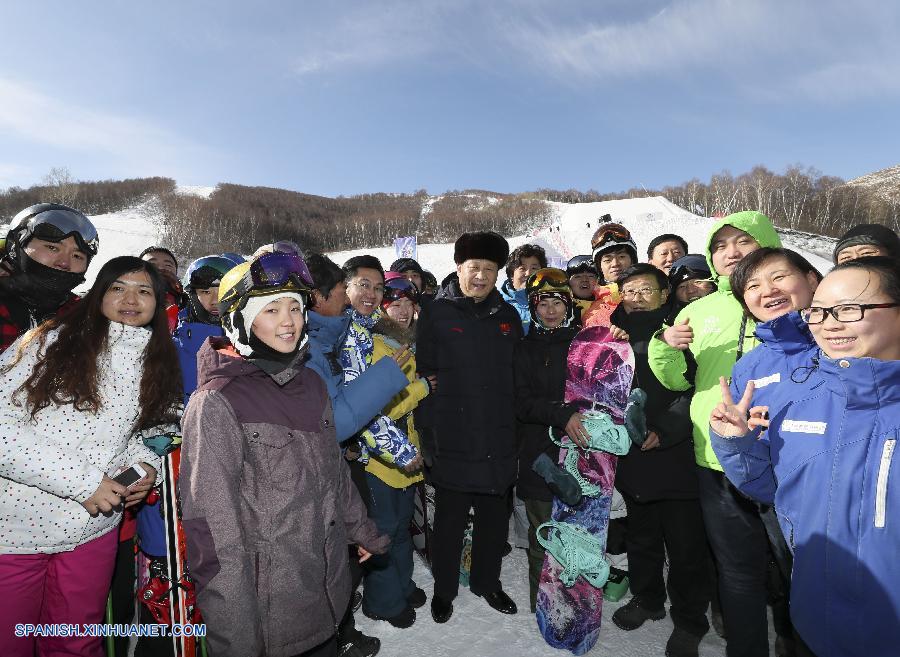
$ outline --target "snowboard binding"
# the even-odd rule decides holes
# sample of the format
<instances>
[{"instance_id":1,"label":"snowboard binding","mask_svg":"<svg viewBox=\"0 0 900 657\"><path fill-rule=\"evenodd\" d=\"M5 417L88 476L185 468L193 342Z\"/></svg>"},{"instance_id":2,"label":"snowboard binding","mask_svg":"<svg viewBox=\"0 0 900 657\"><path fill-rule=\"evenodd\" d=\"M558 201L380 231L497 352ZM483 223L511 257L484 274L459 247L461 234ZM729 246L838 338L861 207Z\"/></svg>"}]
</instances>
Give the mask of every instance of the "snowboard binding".
<instances>
[{"instance_id":1,"label":"snowboard binding","mask_svg":"<svg viewBox=\"0 0 900 657\"><path fill-rule=\"evenodd\" d=\"M545 453L541 453L532 464L532 469L544 479L554 496L570 507L578 506L582 499L582 484L565 469L557 464Z\"/></svg>"},{"instance_id":2,"label":"snowboard binding","mask_svg":"<svg viewBox=\"0 0 900 657\"><path fill-rule=\"evenodd\" d=\"M536 535L538 541L563 569L559 576L561 582L567 587L572 587L580 575L594 587L600 589L605 585L609 577L610 566L603 556L604 548L599 540L582 527L574 524L552 520L542 524L537 528ZM546 538L542 535L544 529L548 530Z\"/></svg>"},{"instance_id":3,"label":"snowboard binding","mask_svg":"<svg viewBox=\"0 0 900 657\"><path fill-rule=\"evenodd\" d=\"M591 408L583 412L583 424L589 435L589 444L583 451L602 451L621 456L627 454L630 448L630 441L628 433L624 426L615 423L609 413L598 407L598 401L595 395ZM567 436L560 440L556 439L551 426L549 430L550 438L555 444L570 450L577 445Z\"/></svg>"},{"instance_id":4,"label":"snowboard binding","mask_svg":"<svg viewBox=\"0 0 900 657\"><path fill-rule=\"evenodd\" d=\"M648 431L646 422L645 407L647 399L646 392L639 388L635 388L629 393L628 403L625 412L625 426L632 442L639 447L643 445L647 437Z\"/></svg>"}]
</instances>

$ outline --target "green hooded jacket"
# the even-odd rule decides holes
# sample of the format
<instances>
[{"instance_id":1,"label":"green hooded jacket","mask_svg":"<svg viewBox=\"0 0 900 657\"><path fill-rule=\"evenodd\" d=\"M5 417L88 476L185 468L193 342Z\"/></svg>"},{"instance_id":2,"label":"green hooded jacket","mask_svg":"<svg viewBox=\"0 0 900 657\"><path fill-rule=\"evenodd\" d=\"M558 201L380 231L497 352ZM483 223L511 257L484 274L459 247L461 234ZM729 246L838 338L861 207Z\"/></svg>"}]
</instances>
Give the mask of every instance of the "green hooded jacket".
<instances>
[{"instance_id":1,"label":"green hooded jacket","mask_svg":"<svg viewBox=\"0 0 900 657\"><path fill-rule=\"evenodd\" d=\"M744 319L743 309L733 295L728 277L714 273L713 277L718 286L717 291L686 306L675 318L676 324L687 318L693 331L693 341L688 348L696 364L695 382L691 382L686 378L687 366L685 352L670 347L660 339L661 331L649 342L649 362L651 369L664 386L672 390L687 390L693 385L695 390L690 409L695 456L698 465L721 471L721 467L711 447L708 432L710 413L721 400L719 377L730 377L732 368L737 360L738 344L742 322L746 322L743 349L744 354L756 345L753 322ZM715 272L710 251L710 243L716 232L725 226L731 226L749 234L763 247L781 248L781 241L768 217L756 211L745 211L732 214L717 221L711 228L706 246L706 256L711 271Z\"/></svg>"}]
</instances>

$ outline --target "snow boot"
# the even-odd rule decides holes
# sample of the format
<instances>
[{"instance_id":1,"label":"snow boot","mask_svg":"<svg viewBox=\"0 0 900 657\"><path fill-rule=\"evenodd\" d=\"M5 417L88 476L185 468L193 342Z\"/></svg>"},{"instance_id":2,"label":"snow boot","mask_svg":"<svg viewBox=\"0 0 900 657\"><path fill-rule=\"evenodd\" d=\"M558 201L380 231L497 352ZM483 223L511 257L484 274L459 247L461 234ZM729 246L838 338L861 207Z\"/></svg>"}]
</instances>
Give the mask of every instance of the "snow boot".
<instances>
[{"instance_id":1,"label":"snow boot","mask_svg":"<svg viewBox=\"0 0 900 657\"><path fill-rule=\"evenodd\" d=\"M698 657L699 653L699 645L702 637L694 635L676 626L669 638L666 645L665 652L666 657Z\"/></svg>"},{"instance_id":2,"label":"snow boot","mask_svg":"<svg viewBox=\"0 0 900 657\"><path fill-rule=\"evenodd\" d=\"M365 635L354 628L350 636L344 637L342 641L339 645L338 652L339 657L373 657L379 653L381 643L378 638Z\"/></svg>"},{"instance_id":3,"label":"snow boot","mask_svg":"<svg viewBox=\"0 0 900 657\"><path fill-rule=\"evenodd\" d=\"M639 598L635 596L624 606L619 608L612 616L613 623L622 630L629 631L637 629L648 620L659 620L665 617L666 612L664 607L654 610L649 610L641 606Z\"/></svg>"},{"instance_id":4,"label":"snow boot","mask_svg":"<svg viewBox=\"0 0 900 657\"><path fill-rule=\"evenodd\" d=\"M541 453L532 464L532 469L543 478L554 495L569 507L573 507L580 503L582 499L581 487L576 479L558 465L545 453Z\"/></svg>"},{"instance_id":5,"label":"snow boot","mask_svg":"<svg viewBox=\"0 0 900 657\"><path fill-rule=\"evenodd\" d=\"M427 597L423 589L415 587L412 593L407 598L408 603L414 610L422 607L427 603Z\"/></svg>"},{"instance_id":6,"label":"snow boot","mask_svg":"<svg viewBox=\"0 0 900 657\"><path fill-rule=\"evenodd\" d=\"M407 628L413 625L416 619L416 611L409 605L399 613L393 616L389 617L380 616L371 612L366 609L364 604L362 610L365 616L373 620L383 620L398 628L403 629Z\"/></svg>"}]
</instances>

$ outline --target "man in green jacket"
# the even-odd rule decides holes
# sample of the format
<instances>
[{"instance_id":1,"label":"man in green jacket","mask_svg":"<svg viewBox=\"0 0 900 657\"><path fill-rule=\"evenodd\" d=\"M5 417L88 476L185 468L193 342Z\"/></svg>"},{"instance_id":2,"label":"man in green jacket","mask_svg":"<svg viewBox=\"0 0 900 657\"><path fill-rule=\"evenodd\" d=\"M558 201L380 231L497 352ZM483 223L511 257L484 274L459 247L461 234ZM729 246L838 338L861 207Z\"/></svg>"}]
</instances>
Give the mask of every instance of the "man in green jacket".
<instances>
[{"instance_id":1,"label":"man in green jacket","mask_svg":"<svg viewBox=\"0 0 900 657\"><path fill-rule=\"evenodd\" d=\"M706 253L717 291L688 305L677 315L674 325L658 332L649 343L649 361L651 369L664 386L672 390L695 389L690 412L693 425L693 438L704 523L718 568L720 598L727 641L727 657L768 657L768 633L766 605L767 537L756 505L737 492L726 479L711 446L708 432L710 413L720 400L719 376L729 377L736 360L756 345L753 322L747 318L731 291L729 275L740 260L760 247L781 247L781 242L770 220L760 212L744 211L720 219L711 228Z\"/></svg>"}]
</instances>

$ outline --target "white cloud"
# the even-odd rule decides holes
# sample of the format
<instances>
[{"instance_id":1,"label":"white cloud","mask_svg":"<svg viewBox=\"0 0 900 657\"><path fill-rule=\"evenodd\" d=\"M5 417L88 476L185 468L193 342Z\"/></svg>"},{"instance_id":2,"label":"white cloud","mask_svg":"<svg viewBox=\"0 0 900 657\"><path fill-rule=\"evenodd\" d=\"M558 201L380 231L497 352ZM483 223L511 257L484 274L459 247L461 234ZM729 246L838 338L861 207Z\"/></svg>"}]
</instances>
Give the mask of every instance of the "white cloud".
<instances>
[{"instance_id":1,"label":"white cloud","mask_svg":"<svg viewBox=\"0 0 900 657\"><path fill-rule=\"evenodd\" d=\"M758 90L764 96L804 94L821 100L851 97L859 93L869 97L900 92L900 49L895 31L900 22L900 6L864 0L853 5L839 0L805 0L785 3L779 0L687 0L671 4L645 17L626 21L598 17L596 12L580 21L560 22L551 11L517 18L498 32L510 46L519 50L535 69L565 80L584 82L647 77L718 74L733 81L739 88Z\"/></svg>"},{"instance_id":2,"label":"white cloud","mask_svg":"<svg viewBox=\"0 0 900 657\"><path fill-rule=\"evenodd\" d=\"M64 102L26 84L6 78L0 78L0 127L7 135L19 140L48 145L58 150L89 155L93 159L111 159L113 169L132 175L136 173L159 173L174 175L184 171L184 163L193 157L209 155L206 149L145 119L103 111L79 105L68 98ZM66 163L74 167L77 162Z\"/></svg>"},{"instance_id":3,"label":"white cloud","mask_svg":"<svg viewBox=\"0 0 900 657\"><path fill-rule=\"evenodd\" d=\"M370 69L392 65L447 60L508 74L509 68L571 84L600 84L609 80L638 80L651 77L718 76L744 91L770 100L800 94L816 99L895 95L900 85L900 43L895 34L900 21L900 4L865 0L850 5L843 0L686 0L656 3L651 10L639 4L624 5L616 0L576 0L561 6L558 0L494 0L489 3L441 0L419 3L412 7L397 0L343 7L341 14L325 25L306 26L303 37L294 41L293 71L298 75ZM843 85L832 96L822 92L826 85Z\"/></svg>"},{"instance_id":4,"label":"white cloud","mask_svg":"<svg viewBox=\"0 0 900 657\"><path fill-rule=\"evenodd\" d=\"M294 58L293 72L301 76L313 73L325 73L337 69L371 68L399 61L412 61L421 56L442 49L445 43L438 33L447 2L426 2L413 6L392 0L388 2L366 3L343 13L330 25L304 29L299 52Z\"/></svg>"}]
</instances>

